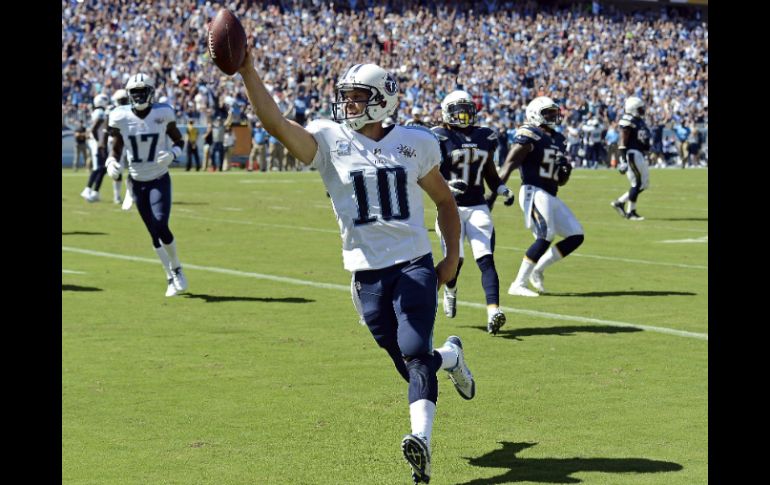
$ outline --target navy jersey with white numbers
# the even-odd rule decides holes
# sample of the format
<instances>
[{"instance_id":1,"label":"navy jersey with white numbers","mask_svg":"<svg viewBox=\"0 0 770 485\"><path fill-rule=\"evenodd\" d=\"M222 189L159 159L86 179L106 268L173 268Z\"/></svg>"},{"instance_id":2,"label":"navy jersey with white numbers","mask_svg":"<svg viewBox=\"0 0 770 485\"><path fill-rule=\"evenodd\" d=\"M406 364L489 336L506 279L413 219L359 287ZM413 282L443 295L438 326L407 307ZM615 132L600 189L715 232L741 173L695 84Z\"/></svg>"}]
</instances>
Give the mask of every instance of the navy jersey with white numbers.
<instances>
[{"instance_id":1,"label":"navy jersey with white numbers","mask_svg":"<svg viewBox=\"0 0 770 485\"><path fill-rule=\"evenodd\" d=\"M515 132L514 144L522 145L533 144L533 150L529 152L519 168L523 185L532 185L541 188L550 194L556 196L558 189L556 168L559 161L565 157L566 147L565 137L556 131L551 135L541 128L529 125L524 125Z\"/></svg>"},{"instance_id":2,"label":"navy jersey with white numbers","mask_svg":"<svg viewBox=\"0 0 770 485\"><path fill-rule=\"evenodd\" d=\"M492 159L498 145L498 136L496 131L485 127L474 127L466 132L447 128L443 126L438 126L431 129L439 140L442 159L440 171L446 180L462 179L468 186L467 190L461 195L455 195L457 206L472 206L485 204L483 170L486 163L493 163Z\"/></svg>"},{"instance_id":3,"label":"navy jersey with white numbers","mask_svg":"<svg viewBox=\"0 0 770 485\"><path fill-rule=\"evenodd\" d=\"M651 133L643 119L627 114L623 114L619 123L619 127L631 130L631 134L625 148L637 150L644 152L649 151L651 140Z\"/></svg>"}]
</instances>

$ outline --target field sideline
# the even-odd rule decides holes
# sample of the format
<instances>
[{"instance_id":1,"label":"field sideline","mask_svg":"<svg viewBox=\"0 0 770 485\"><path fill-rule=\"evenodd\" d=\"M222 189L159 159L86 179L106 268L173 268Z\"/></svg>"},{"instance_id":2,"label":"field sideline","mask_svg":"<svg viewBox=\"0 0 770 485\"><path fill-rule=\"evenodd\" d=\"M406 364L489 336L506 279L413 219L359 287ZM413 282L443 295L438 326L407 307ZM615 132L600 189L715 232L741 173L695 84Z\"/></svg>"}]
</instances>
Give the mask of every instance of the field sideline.
<instances>
[{"instance_id":1,"label":"field sideline","mask_svg":"<svg viewBox=\"0 0 770 485\"><path fill-rule=\"evenodd\" d=\"M88 175L62 170L62 484L407 484L412 482L398 445L409 424L405 386L388 359L358 322L348 292L350 276L342 267L339 232L317 173L188 173L174 169L171 226L191 286L187 295L165 298L165 278L136 209L125 212L111 202L111 180L105 177L99 204L89 204L79 197ZM608 204L628 187L625 178L610 170L577 170L559 193L585 227L586 240L576 253L545 271L549 294L538 298L511 297L505 293L533 236L524 229L520 209L497 204L492 214L496 225L496 264L508 322L497 337L487 336L480 271L467 259L459 281L458 318L447 319L439 307L434 344L454 333L462 337L479 392L473 401L461 400L443 373L433 440L433 484L575 483L598 484L706 484L708 467L708 170L651 170L651 188L640 196L638 211L648 219L639 223L622 220ZM436 210L426 202L426 226L432 230ZM441 254L435 233L431 232L435 255Z\"/></svg>"}]
</instances>

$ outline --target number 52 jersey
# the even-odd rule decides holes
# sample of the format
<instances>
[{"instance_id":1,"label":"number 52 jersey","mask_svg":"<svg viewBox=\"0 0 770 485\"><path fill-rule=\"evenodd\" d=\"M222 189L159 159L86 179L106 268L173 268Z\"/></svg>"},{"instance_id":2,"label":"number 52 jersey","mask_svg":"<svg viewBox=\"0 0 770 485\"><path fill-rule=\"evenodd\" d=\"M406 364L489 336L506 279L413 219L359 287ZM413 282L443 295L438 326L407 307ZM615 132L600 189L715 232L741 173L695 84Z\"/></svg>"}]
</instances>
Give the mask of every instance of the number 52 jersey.
<instances>
[{"instance_id":1,"label":"number 52 jersey","mask_svg":"<svg viewBox=\"0 0 770 485\"><path fill-rule=\"evenodd\" d=\"M423 190L416 182L441 162L439 142L430 131L415 127L393 126L380 141L375 141L331 120L315 120L306 127L318 142L318 149L311 165L319 171L331 199L341 234L344 268L349 271L380 269L417 258L431 252L432 248L424 220Z\"/></svg>"},{"instance_id":2,"label":"number 52 jersey","mask_svg":"<svg viewBox=\"0 0 770 485\"><path fill-rule=\"evenodd\" d=\"M170 105L163 103L153 103L152 108L145 118L140 118L133 112L130 105L119 106L109 113L109 126L120 130L126 149L128 165L128 171L132 179L139 181L148 181L156 179L168 171L167 167L157 165L156 158L160 150L169 151L170 148L166 134L167 125L175 120L175 114L173 109Z\"/></svg>"}]
</instances>

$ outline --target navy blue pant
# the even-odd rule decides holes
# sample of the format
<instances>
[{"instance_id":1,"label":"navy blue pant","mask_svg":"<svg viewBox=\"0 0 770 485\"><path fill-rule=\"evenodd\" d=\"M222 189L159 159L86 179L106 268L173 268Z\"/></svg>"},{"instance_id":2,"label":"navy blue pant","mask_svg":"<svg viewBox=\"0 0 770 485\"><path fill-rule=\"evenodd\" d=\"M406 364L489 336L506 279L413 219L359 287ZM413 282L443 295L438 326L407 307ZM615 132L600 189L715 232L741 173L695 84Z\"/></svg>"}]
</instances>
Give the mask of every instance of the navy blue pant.
<instances>
[{"instance_id":1,"label":"navy blue pant","mask_svg":"<svg viewBox=\"0 0 770 485\"><path fill-rule=\"evenodd\" d=\"M359 271L355 272L355 283L365 322L378 345L387 351L399 372L409 383L409 403L426 398L436 403L438 387L436 373L441 366L442 360L439 354L433 352L432 337L437 305L437 279L431 254L429 253L411 262L403 263L379 270Z\"/></svg>"},{"instance_id":2,"label":"navy blue pant","mask_svg":"<svg viewBox=\"0 0 770 485\"><path fill-rule=\"evenodd\" d=\"M168 225L172 201L172 197L170 175L167 173L157 179L145 182L137 181L132 179L132 192L135 203L140 215L152 238L153 245L156 249L161 246L161 241L165 244L170 244L174 239Z\"/></svg>"},{"instance_id":3,"label":"navy blue pant","mask_svg":"<svg viewBox=\"0 0 770 485\"><path fill-rule=\"evenodd\" d=\"M107 151L106 150L99 149L95 155L94 160L96 162L89 177L87 186L97 192L99 191L104 177L106 173L106 167Z\"/></svg>"},{"instance_id":4,"label":"navy blue pant","mask_svg":"<svg viewBox=\"0 0 770 485\"><path fill-rule=\"evenodd\" d=\"M218 168L221 172L223 168L224 151L224 147L223 142L215 142L212 147L211 152L211 159L214 170Z\"/></svg>"}]
</instances>

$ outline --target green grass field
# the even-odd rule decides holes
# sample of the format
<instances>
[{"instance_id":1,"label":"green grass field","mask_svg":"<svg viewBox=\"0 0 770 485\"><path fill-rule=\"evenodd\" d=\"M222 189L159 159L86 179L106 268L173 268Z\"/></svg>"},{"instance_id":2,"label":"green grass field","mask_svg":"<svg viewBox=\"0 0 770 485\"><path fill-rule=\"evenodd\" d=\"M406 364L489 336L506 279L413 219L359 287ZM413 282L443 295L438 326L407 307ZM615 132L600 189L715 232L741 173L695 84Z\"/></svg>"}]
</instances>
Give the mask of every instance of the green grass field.
<instances>
[{"instance_id":1,"label":"green grass field","mask_svg":"<svg viewBox=\"0 0 770 485\"><path fill-rule=\"evenodd\" d=\"M62 484L410 484L412 478L398 446L409 427L406 387L387 356L358 323L348 289L351 276L342 268L340 236L320 178L316 173L188 173L172 170L174 201L171 224L190 285L188 294L165 298L165 276L136 209L125 212L111 202L111 181L105 178L99 203L89 204L79 197L87 174L62 171ZM537 298L512 297L505 293L532 238L523 226L521 210L498 204L493 212L497 235L496 263L508 322L496 338L486 334L480 271L467 261L460 276L458 317L448 320L439 307L435 331L436 345L453 333L463 337L467 361L477 380L477 397L471 401L461 399L441 370L438 411L433 432L433 484L576 483L617 485L636 484L695 485L708 483L708 243L708 170L651 170L652 188L641 196L638 211L648 219L639 223L622 220L608 204L628 187L625 178L612 171L577 170L560 194L585 227L586 241L575 253L546 271L547 295ZM432 229L436 209L426 203L426 226ZM434 232L434 254L441 254Z\"/></svg>"}]
</instances>

